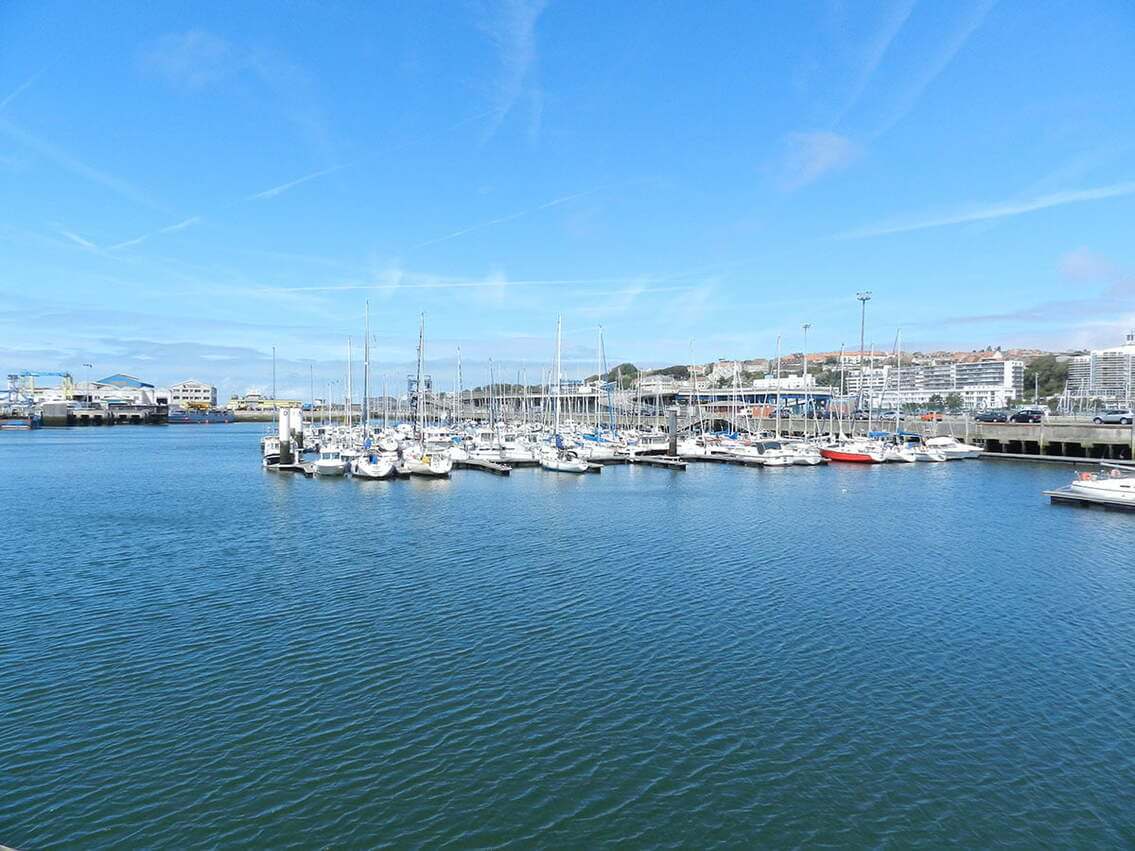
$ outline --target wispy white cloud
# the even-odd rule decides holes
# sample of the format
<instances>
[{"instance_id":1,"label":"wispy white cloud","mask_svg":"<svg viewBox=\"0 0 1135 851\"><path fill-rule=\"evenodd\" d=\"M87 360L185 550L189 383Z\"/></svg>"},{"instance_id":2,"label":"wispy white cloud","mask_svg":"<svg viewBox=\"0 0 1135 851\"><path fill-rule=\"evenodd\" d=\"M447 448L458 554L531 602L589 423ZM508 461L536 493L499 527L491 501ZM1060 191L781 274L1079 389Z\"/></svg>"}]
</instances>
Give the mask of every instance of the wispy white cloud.
<instances>
[{"instance_id":1,"label":"wispy white cloud","mask_svg":"<svg viewBox=\"0 0 1135 851\"><path fill-rule=\"evenodd\" d=\"M188 90L198 90L218 82L247 66L247 60L239 56L229 42L211 33L200 30L192 30L184 33L172 33L161 36L145 49L140 59L143 68L160 76L173 86Z\"/></svg>"},{"instance_id":2,"label":"wispy white cloud","mask_svg":"<svg viewBox=\"0 0 1135 851\"><path fill-rule=\"evenodd\" d=\"M11 121L0 116L0 132L23 145L37 154L50 160L71 173L102 186L129 200L152 209L160 210L162 208L140 190L128 182L84 163L61 148L45 140L39 139Z\"/></svg>"},{"instance_id":3,"label":"wispy white cloud","mask_svg":"<svg viewBox=\"0 0 1135 851\"><path fill-rule=\"evenodd\" d=\"M548 279L532 279L508 280L499 271L481 279L461 279L414 275L398 270L392 270L378 281L291 287L259 287L258 292L273 293L364 291L432 290L465 290L513 288L519 287L592 286L637 282L642 280L641 276L631 277Z\"/></svg>"},{"instance_id":4,"label":"wispy white cloud","mask_svg":"<svg viewBox=\"0 0 1135 851\"><path fill-rule=\"evenodd\" d=\"M318 178L338 171L349 166L349 163L322 169L249 196L245 200L261 200L274 198L293 188Z\"/></svg>"},{"instance_id":5,"label":"wispy white cloud","mask_svg":"<svg viewBox=\"0 0 1135 851\"><path fill-rule=\"evenodd\" d=\"M788 190L796 189L811 183L828 173L844 168L854 160L858 153L856 145L847 137L831 131L790 133L785 140L785 151L777 168L778 179L782 187Z\"/></svg>"},{"instance_id":6,"label":"wispy white cloud","mask_svg":"<svg viewBox=\"0 0 1135 851\"><path fill-rule=\"evenodd\" d=\"M323 161L334 161L333 146L327 120L313 79L306 71L279 52L263 48L250 48L235 44L211 32L196 29L185 32L166 34L150 43L142 52L140 62L143 69L160 77L175 89L196 92L244 75L259 84L274 100L281 114L317 152Z\"/></svg>"},{"instance_id":7,"label":"wispy white cloud","mask_svg":"<svg viewBox=\"0 0 1135 851\"><path fill-rule=\"evenodd\" d=\"M43 72L42 70L25 81L9 94L0 101L0 112L2 112L24 92L34 84Z\"/></svg>"},{"instance_id":8,"label":"wispy white cloud","mask_svg":"<svg viewBox=\"0 0 1135 851\"><path fill-rule=\"evenodd\" d=\"M857 70L854 82L849 92L847 99L832 124L837 127L847 115L855 108L892 44L910 17L915 5L915 0L903 0L889 9L884 24L865 48L863 61Z\"/></svg>"},{"instance_id":9,"label":"wispy white cloud","mask_svg":"<svg viewBox=\"0 0 1135 851\"><path fill-rule=\"evenodd\" d=\"M1085 247L1080 247L1065 253L1060 259L1059 265L1061 273L1071 281L1096 281L1114 278L1120 274L1118 267L1110 260Z\"/></svg>"},{"instance_id":10,"label":"wispy white cloud","mask_svg":"<svg viewBox=\"0 0 1135 851\"><path fill-rule=\"evenodd\" d=\"M67 229L60 228L59 233L66 238L75 244L89 251L96 252L100 250L97 244Z\"/></svg>"},{"instance_id":11,"label":"wispy white cloud","mask_svg":"<svg viewBox=\"0 0 1135 851\"><path fill-rule=\"evenodd\" d=\"M522 95L528 92L532 109L533 127L537 131L542 110L542 93L538 85L531 80L538 57L536 42L536 25L545 5L544 0L497 0L486 11L481 21L481 28L497 48L500 67L493 98L493 115L485 134L486 141L493 136Z\"/></svg>"},{"instance_id":12,"label":"wispy white cloud","mask_svg":"<svg viewBox=\"0 0 1135 851\"><path fill-rule=\"evenodd\" d=\"M892 108L872 134L872 138L877 138L890 130L911 112L931 85L947 68L973 35L984 22L998 0L977 0L962 19L957 28L950 36L941 42L939 49L921 69L919 73L908 80Z\"/></svg>"},{"instance_id":13,"label":"wispy white cloud","mask_svg":"<svg viewBox=\"0 0 1135 851\"><path fill-rule=\"evenodd\" d=\"M534 207L468 226L440 237L424 241L411 247L412 251L456 238L481 229L519 219L540 211L558 206L579 198L599 192L601 188L594 188L557 198Z\"/></svg>"},{"instance_id":14,"label":"wispy white cloud","mask_svg":"<svg viewBox=\"0 0 1135 851\"><path fill-rule=\"evenodd\" d=\"M1135 180L1101 187L1053 193L1032 198L993 203L941 215L896 220L840 233L837 238L852 239L874 237L953 225L1011 217L1050 208L1135 194Z\"/></svg>"},{"instance_id":15,"label":"wispy white cloud","mask_svg":"<svg viewBox=\"0 0 1135 851\"><path fill-rule=\"evenodd\" d=\"M110 246L109 251L119 250L138 245L146 241L155 236L179 232L198 224L202 221L202 216L193 216L174 224L164 227L152 232Z\"/></svg>"}]
</instances>

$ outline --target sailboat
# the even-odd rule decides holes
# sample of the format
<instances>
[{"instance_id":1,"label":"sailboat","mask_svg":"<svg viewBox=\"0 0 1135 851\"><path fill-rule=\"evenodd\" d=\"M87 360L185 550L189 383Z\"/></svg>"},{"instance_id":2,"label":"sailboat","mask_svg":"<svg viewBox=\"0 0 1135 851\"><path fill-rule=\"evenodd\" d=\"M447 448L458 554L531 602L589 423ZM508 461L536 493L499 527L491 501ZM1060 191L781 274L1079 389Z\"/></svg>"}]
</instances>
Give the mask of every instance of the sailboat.
<instances>
[{"instance_id":1,"label":"sailboat","mask_svg":"<svg viewBox=\"0 0 1135 851\"><path fill-rule=\"evenodd\" d=\"M432 450L427 448L425 430L425 384L423 374L424 346L424 313L420 317L417 369L415 440L403 446L402 465L404 471L413 475L436 477L448 477L453 465L453 460L445 450Z\"/></svg>"},{"instance_id":2,"label":"sailboat","mask_svg":"<svg viewBox=\"0 0 1135 851\"><path fill-rule=\"evenodd\" d=\"M560 432L561 404L561 349L562 317L557 319L556 344L553 372L553 379L555 383L554 410L554 428L551 443L541 448L539 459L541 467L547 470L561 472L586 473L589 468L588 462L579 456L577 452L567 448Z\"/></svg>"}]
</instances>

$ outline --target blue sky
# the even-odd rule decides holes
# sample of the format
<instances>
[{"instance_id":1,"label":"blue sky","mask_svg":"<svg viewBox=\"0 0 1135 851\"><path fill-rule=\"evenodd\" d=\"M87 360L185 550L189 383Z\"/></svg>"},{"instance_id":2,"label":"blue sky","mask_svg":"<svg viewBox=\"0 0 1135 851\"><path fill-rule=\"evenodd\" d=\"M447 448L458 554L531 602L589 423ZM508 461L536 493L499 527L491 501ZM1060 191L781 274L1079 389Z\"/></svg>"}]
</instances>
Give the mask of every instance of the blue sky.
<instances>
[{"instance_id":1,"label":"blue sky","mask_svg":"<svg viewBox=\"0 0 1135 851\"><path fill-rule=\"evenodd\" d=\"M377 375L403 376L413 359L419 310L427 314L427 356L441 383L450 382L459 345L468 384L483 378L490 357L509 375L526 363L530 379L550 362L556 315L564 314L566 369L582 375L594 361L598 325L605 328L609 360L657 364L764 355L782 334L786 351L802 348L801 324L811 323L810 350L858 343L857 290L872 289L867 339L889 349L900 326L908 348L1111 344L1135 321L1135 6L1127 2L956 2L584 3L102 4L9 0L0 12L0 367L133 372L160 383L195 375L226 392L269 386L271 346L278 347L280 392L306 393L310 364L319 382L341 375L347 335L361 343L363 300L370 299Z\"/></svg>"}]
</instances>

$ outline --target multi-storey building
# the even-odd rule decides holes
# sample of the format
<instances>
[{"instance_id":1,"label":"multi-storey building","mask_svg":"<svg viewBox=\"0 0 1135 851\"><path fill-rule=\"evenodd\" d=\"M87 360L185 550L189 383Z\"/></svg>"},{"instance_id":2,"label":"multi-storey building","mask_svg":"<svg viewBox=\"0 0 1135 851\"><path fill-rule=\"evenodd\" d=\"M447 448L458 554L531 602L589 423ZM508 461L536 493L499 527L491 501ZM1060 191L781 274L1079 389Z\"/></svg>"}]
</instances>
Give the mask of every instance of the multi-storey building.
<instances>
[{"instance_id":1,"label":"multi-storey building","mask_svg":"<svg viewBox=\"0 0 1135 851\"><path fill-rule=\"evenodd\" d=\"M885 406L903 404L924 404L935 396L958 395L966 408L979 409L1004 407L1023 394L1023 362L994 357L975 362L955 363L939 363L922 366L904 366L900 369L893 365L849 370L847 374L847 389L850 394L862 397L873 406Z\"/></svg>"},{"instance_id":2,"label":"multi-storey building","mask_svg":"<svg viewBox=\"0 0 1135 851\"><path fill-rule=\"evenodd\" d=\"M182 407L202 407L215 408L217 403L217 387L192 379L170 385L171 402Z\"/></svg>"},{"instance_id":3,"label":"multi-storey building","mask_svg":"<svg viewBox=\"0 0 1135 851\"><path fill-rule=\"evenodd\" d=\"M1135 394L1135 330L1126 334L1124 345L1092 351L1088 354L1074 357L1069 362L1068 389L1070 396L1082 398L1096 398L1104 401L1129 402Z\"/></svg>"}]
</instances>

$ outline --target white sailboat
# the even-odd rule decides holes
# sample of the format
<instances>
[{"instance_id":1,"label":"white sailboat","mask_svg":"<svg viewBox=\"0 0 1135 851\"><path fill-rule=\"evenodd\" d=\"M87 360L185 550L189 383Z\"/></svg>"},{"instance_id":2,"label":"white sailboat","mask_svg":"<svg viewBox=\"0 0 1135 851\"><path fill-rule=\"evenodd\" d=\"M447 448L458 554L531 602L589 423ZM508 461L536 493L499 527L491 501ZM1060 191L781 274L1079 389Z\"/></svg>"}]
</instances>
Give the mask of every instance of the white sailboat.
<instances>
[{"instance_id":1,"label":"white sailboat","mask_svg":"<svg viewBox=\"0 0 1135 851\"><path fill-rule=\"evenodd\" d=\"M552 379L555 383L554 410L554 428L550 443L541 448L539 459L542 468L550 471L580 473L586 473L589 468L588 462L580 457L578 453L565 447L560 433L561 348L562 318L557 318L556 346Z\"/></svg>"},{"instance_id":2,"label":"white sailboat","mask_svg":"<svg viewBox=\"0 0 1135 851\"><path fill-rule=\"evenodd\" d=\"M355 458L351 463L351 473L353 477L364 479L385 479L394 477L396 473L396 457L381 453L371 452L365 455Z\"/></svg>"},{"instance_id":3,"label":"white sailboat","mask_svg":"<svg viewBox=\"0 0 1135 851\"><path fill-rule=\"evenodd\" d=\"M453 461L446 449L442 449L436 442L431 447L425 427L425 394L426 390L423 373L424 351L424 314L420 315L416 388L416 419L414 440L402 446L402 470L412 475L432 477L447 477L452 469Z\"/></svg>"}]
</instances>

